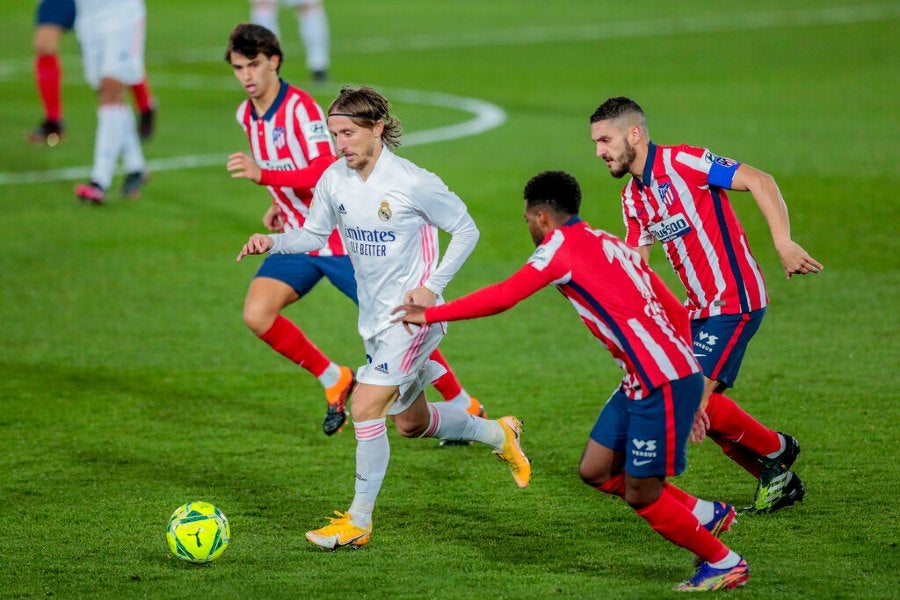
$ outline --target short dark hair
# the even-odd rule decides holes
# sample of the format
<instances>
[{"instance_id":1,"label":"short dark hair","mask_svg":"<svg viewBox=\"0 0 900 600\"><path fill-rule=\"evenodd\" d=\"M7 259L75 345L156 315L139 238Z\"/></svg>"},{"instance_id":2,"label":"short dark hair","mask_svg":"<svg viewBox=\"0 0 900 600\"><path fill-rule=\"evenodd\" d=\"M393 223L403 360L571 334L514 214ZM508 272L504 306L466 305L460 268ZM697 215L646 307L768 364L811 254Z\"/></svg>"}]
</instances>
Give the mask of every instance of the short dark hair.
<instances>
[{"instance_id":1,"label":"short dark hair","mask_svg":"<svg viewBox=\"0 0 900 600\"><path fill-rule=\"evenodd\" d=\"M575 177L564 171L551 171L543 171L530 179L524 189L524 197L528 208L540 206L546 206L559 214L570 216L579 215L581 200L581 188Z\"/></svg>"},{"instance_id":2,"label":"short dark hair","mask_svg":"<svg viewBox=\"0 0 900 600\"><path fill-rule=\"evenodd\" d=\"M641 107L635 101L627 97L622 96L609 98L598 107L590 117L590 123L615 119L631 113L638 113L644 121L645 119L645 114Z\"/></svg>"},{"instance_id":3,"label":"short dark hair","mask_svg":"<svg viewBox=\"0 0 900 600\"><path fill-rule=\"evenodd\" d=\"M393 150L400 145L403 130L399 119L390 113L390 103L384 96L374 89L368 86L355 87L351 86L343 86L328 108L328 116L347 116L356 126L372 129L378 121L383 121L384 127L381 137L383 144Z\"/></svg>"},{"instance_id":4,"label":"short dark hair","mask_svg":"<svg viewBox=\"0 0 900 600\"><path fill-rule=\"evenodd\" d=\"M250 23L241 23L235 27L230 36L229 41L224 57L226 62L231 63L231 53L235 52L252 59L261 53L269 59L276 55L280 58L277 70L279 70L284 61L284 57L277 36L270 30L262 26Z\"/></svg>"}]
</instances>

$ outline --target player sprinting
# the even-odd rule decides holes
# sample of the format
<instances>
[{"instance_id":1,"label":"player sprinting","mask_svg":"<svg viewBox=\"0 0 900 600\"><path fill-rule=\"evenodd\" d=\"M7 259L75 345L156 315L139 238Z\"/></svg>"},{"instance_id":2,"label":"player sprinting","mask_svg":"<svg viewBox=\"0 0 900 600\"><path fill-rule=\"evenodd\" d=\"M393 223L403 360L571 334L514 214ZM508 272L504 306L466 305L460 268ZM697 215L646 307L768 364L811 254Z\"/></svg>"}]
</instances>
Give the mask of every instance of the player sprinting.
<instances>
[{"instance_id":1,"label":"player sprinting","mask_svg":"<svg viewBox=\"0 0 900 600\"><path fill-rule=\"evenodd\" d=\"M239 105L235 118L248 136L252 157L240 152L230 155L227 166L233 177L248 179L267 188L273 201L263 217L263 224L269 231L292 231L303 226L309 213L314 188L325 169L338 159L321 107L308 93L281 80L279 74L284 58L277 36L266 28L253 24L240 24L231 32L225 58L249 97ZM327 405L323 426L326 435L338 432L346 419L346 403L355 381L351 368L336 364L319 349L294 322L281 314L282 310L310 292L323 277L353 301L357 302L356 283L351 262L338 230L329 235L326 246L308 253L272 255L266 258L251 283L246 297L243 318L248 327L275 350L314 375L325 389ZM435 350L431 358L443 365L445 372L431 382L446 400L456 403L473 414L484 416L484 407L467 393L439 351Z\"/></svg>"},{"instance_id":2,"label":"player sprinting","mask_svg":"<svg viewBox=\"0 0 900 600\"><path fill-rule=\"evenodd\" d=\"M120 0L113 2L102 0L76 0L76 16L75 27L81 48L85 79L98 93L99 103L92 170L89 182L75 186L75 194L79 199L96 204L104 203L118 160L122 159L126 174L120 192L123 197L133 199L138 197L147 179L146 166L133 114L125 100L126 86L136 84L144 79L144 47L146 10L143 0Z\"/></svg>"},{"instance_id":3,"label":"player sprinting","mask_svg":"<svg viewBox=\"0 0 900 600\"><path fill-rule=\"evenodd\" d=\"M691 550L702 561L693 577L675 588L686 592L732 588L744 584L749 578L748 562L716 538L734 521L734 509L725 503L699 500L665 481L665 477L679 474L686 468L686 444L704 386L699 365L691 353L689 324L685 310L641 257L616 236L594 228L578 217L582 191L573 176L559 171L546 171L532 178L525 187L525 219L536 249L524 266L507 279L441 305L425 307L409 303L394 309L402 322L426 325L449 321L482 317L503 312L546 286L554 285L568 298L584 323L626 372L619 387L607 401L589 437L578 470L583 481L602 492L623 498L654 530L673 543Z\"/></svg>"},{"instance_id":4,"label":"player sprinting","mask_svg":"<svg viewBox=\"0 0 900 600\"><path fill-rule=\"evenodd\" d=\"M323 247L337 226L353 263L359 299L358 327L365 347L367 363L359 368L351 409L357 444L354 498L348 510L331 519L329 525L306 533L308 541L325 549L368 544L372 531L372 513L388 467L390 450L385 421L389 414L400 434L406 437L473 440L491 446L502 460L508 462L518 487L529 485L531 467L520 446L521 423L512 415L493 421L468 414L462 407L450 402L426 403L424 387L440 367L428 358L445 334L443 326L423 326L410 336L401 324L391 323L391 308L406 301L429 306L441 301L441 293L475 247L479 233L463 202L437 176L392 153L399 144L402 131L398 120L390 114L388 101L371 87L344 87L328 109L328 126L343 157L326 170L317 185L308 217L302 228L275 235L253 234L236 259L259 253L286 254L306 252ZM438 229L452 235L444 257L439 257Z\"/></svg>"},{"instance_id":5,"label":"player sprinting","mask_svg":"<svg viewBox=\"0 0 900 600\"><path fill-rule=\"evenodd\" d=\"M743 230L729 202L726 190L750 191L767 222L787 277L821 271L822 265L791 239L787 207L773 178L766 173L698 147L657 145L650 140L643 109L629 97L608 98L589 118L597 156L605 161L613 177L633 176L622 191L623 214L626 226L626 241L648 261L652 244L658 239L687 292L685 305L690 313L694 352L703 368L706 386L691 439L699 442L708 434L728 456L759 480L754 501L749 510L762 513L774 511L803 500L805 486L791 468L801 448L794 437L767 428L722 393L735 382L747 345L762 321L768 300L762 271L752 255Z\"/></svg>"},{"instance_id":6,"label":"player sprinting","mask_svg":"<svg viewBox=\"0 0 900 600\"><path fill-rule=\"evenodd\" d=\"M40 0L36 9L36 25L33 42L35 55L34 62L34 70L35 80L44 113L44 120L27 135L28 141L35 144L46 144L52 147L57 145L62 139L65 132L61 91L62 69L59 57L59 45L61 36L74 27L76 13L75 0ZM129 87L139 112L139 136L141 140L147 140L152 136L155 126L156 103L151 94L146 76L141 81Z\"/></svg>"}]
</instances>

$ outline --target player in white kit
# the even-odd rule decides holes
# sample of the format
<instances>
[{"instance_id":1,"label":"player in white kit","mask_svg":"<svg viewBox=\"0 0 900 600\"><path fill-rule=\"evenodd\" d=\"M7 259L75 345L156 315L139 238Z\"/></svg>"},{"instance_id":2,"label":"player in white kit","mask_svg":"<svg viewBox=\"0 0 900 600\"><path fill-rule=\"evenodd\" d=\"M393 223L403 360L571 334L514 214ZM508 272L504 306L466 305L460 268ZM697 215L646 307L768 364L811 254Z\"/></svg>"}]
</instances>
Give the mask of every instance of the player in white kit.
<instances>
[{"instance_id":1,"label":"player in white kit","mask_svg":"<svg viewBox=\"0 0 900 600\"><path fill-rule=\"evenodd\" d=\"M278 18L279 3L296 8L299 32L305 48L306 56L306 63L313 81L319 83L324 82L327 78L327 72L330 65L330 35L327 17L322 0L250 0L251 6L250 21L265 27L280 37Z\"/></svg>"},{"instance_id":2,"label":"player in white kit","mask_svg":"<svg viewBox=\"0 0 900 600\"><path fill-rule=\"evenodd\" d=\"M520 446L521 423L512 415L493 421L468 414L464 408L449 402L426 403L424 387L440 367L428 358L446 332L443 324L417 326L412 336L400 323L392 323L391 312L398 302L430 306L444 301L440 295L474 248L479 233L463 202L435 175L392 153L402 134L399 121L389 113L388 101L371 87L344 87L328 109L328 124L342 158L328 168L318 182L305 226L284 234L253 234L236 258L240 260L248 254L306 252L324 247L332 230L338 228L351 258L357 281L360 314L358 324L367 355L367 364L358 369L358 385L352 396L351 411L357 442L355 496L347 513L338 512L329 525L306 533L307 540L325 549L366 545L372 532L372 512L387 469L390 454L385 421L389 414L401 436L472 440L490 445L501 459L509 463L517 486L526 487L530 481L531 467ZM438 228L452 235L444 258L439 260Z\"/></svg>"},{"instance_id":3,"label":"player in white kit","mask_svg":"<svg viewBox=\"0 0 900 600\"><path fill-rule=\"evenodd\" d=\"M138 83L144 78L144 50L146 15L144 0L76 0L76 16L75 27L83 58L85 78L92 87L98 91L99 104L93 163L90 182L76 186L75 193L80 199L98 204L103 203L119 158L123 159L126 175L120 193L127 198L136 198L146 180L146 168L134 116L126 102L126 87Z\"/></svg>"}]
</instances>

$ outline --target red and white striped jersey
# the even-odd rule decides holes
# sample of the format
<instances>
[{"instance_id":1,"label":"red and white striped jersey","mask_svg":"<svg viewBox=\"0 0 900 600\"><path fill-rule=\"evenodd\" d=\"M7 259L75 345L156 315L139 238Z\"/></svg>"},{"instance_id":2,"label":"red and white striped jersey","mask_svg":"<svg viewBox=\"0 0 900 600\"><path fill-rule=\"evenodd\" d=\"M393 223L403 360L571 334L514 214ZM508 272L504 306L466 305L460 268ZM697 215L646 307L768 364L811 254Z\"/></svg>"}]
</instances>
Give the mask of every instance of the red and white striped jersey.
<instances>
[{"instance_id":1,"label":"red and white striped jersey","mask_svg":"<svg viewBox=\"0 0 900 600\"><path fill-rule=\"evenodd\" d=\"M632 178L622 191L623 215L626 227L626 242L634 247L649 245L658 240L662 243L668 258L687 291L685 304L692 319L725 314L746 313L767 306L768 298L762 272L751 251L743 229L733 210L725 190L729 189L739 163L730 159L716 155L707 149L685 145L675 146L660 146L650 143L642 181Z\"/></svg>"},{"instance_id":2,"label":"red and white striped jersey","mask_svg":"<svg viewBox=\"0 0 900 600\"><path fill-rule=\"evenodd\" d=\"M252 155L262 171L260 183L266 186L281 214L284 224L283 232L301 228L306 220L313 195L313 190L322 172L337 159L336 149L327 128L324 114L321 108L309 94L282 81L278 95L272 105L264 115L257 115L252 103L248 98L238 106L236 117L249 139ZM339 235L336 230L331 235L326 246L308 254L323 256L347 254Z\"/></svg>"},{"instance_id":3,"label":"red and white striped jersey","mask_svg":"<svg viewBox=\"0 0 900 600\"><path fill-rule=\"evenodd\" d=\"M553 284L568 298L587 327L607 348L618 365L626 371L621 388L630 398L639 400L661 385L700 372L700 367L693 355L690 342L690 331L686 311L671 292L635 251L618 238L604 231L593 229L578 217L574 217L565 224L549 233L522 268L507 279L447 303L427 308L424 314L428 322L474 318L498 313L508 309L545 286Z\"/></svg>"}]
</instances>

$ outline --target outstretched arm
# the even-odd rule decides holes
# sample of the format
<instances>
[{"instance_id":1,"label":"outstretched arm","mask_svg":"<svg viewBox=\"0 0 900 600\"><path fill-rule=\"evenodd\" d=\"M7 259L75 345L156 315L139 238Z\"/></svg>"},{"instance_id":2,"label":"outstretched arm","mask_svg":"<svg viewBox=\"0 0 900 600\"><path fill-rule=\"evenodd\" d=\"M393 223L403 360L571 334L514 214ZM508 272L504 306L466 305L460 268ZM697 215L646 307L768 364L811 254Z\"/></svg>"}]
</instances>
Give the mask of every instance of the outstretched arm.
<instances>
[{"instance_id":1,"label":"outstretched arm","mask_svg":"<svg viewBox=\"0 0 900 600\"><path fill-rule=\"evenodd\" d=\"M788 210L781 193L773 177L767 173L745 164L740 164L732 180L731 189L742 191L750 191L768 224L774 244L788 279L796 274L801 275L820 272L824 266L810 256L802 247L791 239Z\"/></svg>"}]
</instances>

